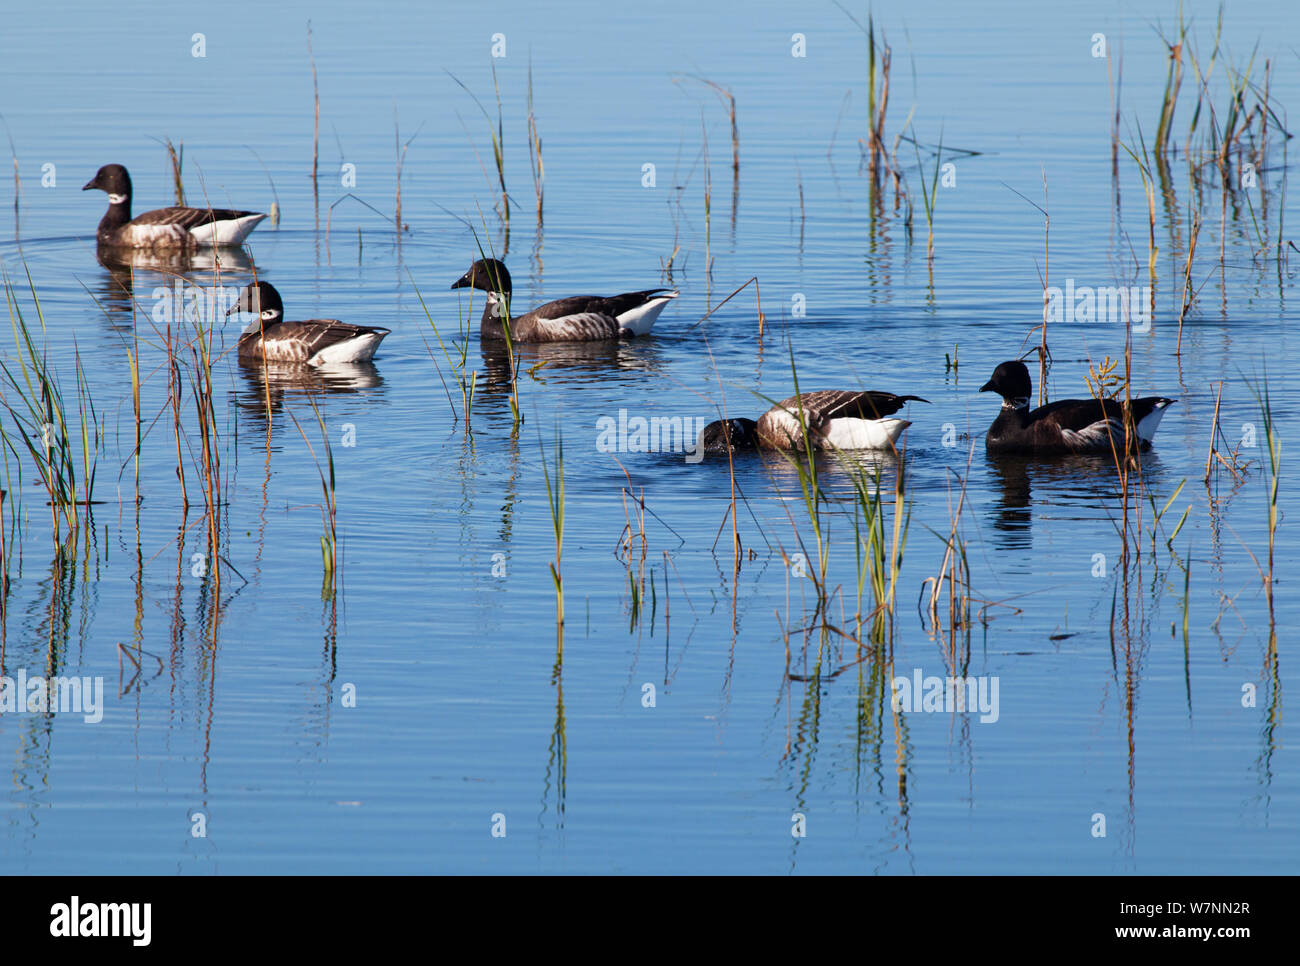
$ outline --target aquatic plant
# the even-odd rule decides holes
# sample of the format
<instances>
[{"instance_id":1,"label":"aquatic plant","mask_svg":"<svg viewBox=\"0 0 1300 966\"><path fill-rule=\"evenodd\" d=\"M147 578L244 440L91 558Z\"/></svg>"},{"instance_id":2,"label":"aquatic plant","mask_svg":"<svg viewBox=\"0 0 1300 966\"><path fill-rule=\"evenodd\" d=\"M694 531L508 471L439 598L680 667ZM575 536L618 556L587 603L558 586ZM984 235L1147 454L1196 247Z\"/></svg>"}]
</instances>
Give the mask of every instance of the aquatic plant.
<instances>
[{"instance_id":1,"label":"aquatic plant","mask_svg":"<svg viewBox=\"0 0 1300 966\"><path fill-rule=\"evenodd\" d=\"M528 71L527 106L527 120L529 140L530 164L533 177L536 199L537 223L540 229L543 219L543 208L545 173L542 155L542 142L535 117L531 52L530 51Z\"/></svg>"},{"instance_id":2,"label":"aquatic plant","mask_svg":"<svg viewBox=\"0 0 1300 966\"><path fill-rule=\"evenodd\" d=\"M0 427L0 433L6 446L17 455L19 445L30 456L49 501L53 541L57 547L77 532L79 525L77 506L83 506L89 519L100 440L99 422L79 353L75 357L76 401L75 424L57 375L49 365L44 346L38 347L25 317L15 288L5 271L3 281L16 352L15 363L0 361L0 402L17 429L17 443ZM40 327L41 336L45 337L45 323L40 301L28 271L29 291Z\"/></svg>"},{"instance_id":3,"label":"aquatic plant","mask_svg":"<svg viewBox=\"0 0 1300 966\"><path fill-rule=\"evenodd\" d=\"M563 438L557 427L554 445L554 485L552 481L552 468L548 464L545 451L539 434L539 447L555 541L555 559L549 566L556 593L556 613L557 629L562 629L565 621L562 568L562 562L565 504ZM562 659L562 635L560 641L560 656Z\"/></svg>"},{"instance_id":4,"label":"aquatic plant","mask_svg":"<svg viewBox=\"0 0 1300 966\"><path fill-rule=\"evenodd\" d=\"M317 421L325 458L324 468L304 430L290 410L290 416L307 446L315 464L320 478L323 501L321 505L322 520L324 531L320 539L323 571L322 600L333 600L336 589L336 574L339 568L339 551L337 525L337 483L334 458L325 420L314 399L308 399Z\"/></svg>"}]
</instances>

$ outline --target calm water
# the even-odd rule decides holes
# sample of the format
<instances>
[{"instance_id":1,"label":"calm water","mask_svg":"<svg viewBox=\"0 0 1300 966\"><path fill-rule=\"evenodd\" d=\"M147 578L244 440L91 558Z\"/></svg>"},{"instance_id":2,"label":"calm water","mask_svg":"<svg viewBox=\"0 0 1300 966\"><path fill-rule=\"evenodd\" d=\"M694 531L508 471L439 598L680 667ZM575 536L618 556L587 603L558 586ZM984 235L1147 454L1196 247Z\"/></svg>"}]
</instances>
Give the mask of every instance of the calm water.
<instances>
[{"instance_id":1,"label":"calm water","mask_svg":"<svg viewBox=\"0 0 1300 966\"><path fill-rule=\"evenodd\" d=\"M61 14L9 9L0 32L0 104L23 180L15 219L12 181L0 189L0 259L33 326L28 270L43 308L48 356L72 398L79 355L101 431L92 526L58 557L31 458L16 440L5 465L11 572L3 641L3 673L102 677L103 715L0 713L8 781L0 802L0 870L7 872L1288 872L1300 854L1289 632L1300 612L1288 588L1297 559L1289 481L1300 381L1288 364L1297 317L1295 268L1273 257L1279 214L1299 225L1277 131L1257 183L1230 201L1220 269L1221 192L1209 171L1193 282L1201 290L1174 355L1192 188L1180 157L1157 204L1156 318L1132 340L1133 393L1177 396L1142 473L1157 510L1185 483L1140 557L1121 567L1118 483L1106 459L1030 464L987 459L981 442L997 401L976 391L994 367L1038 340L1044 219L1018 192L1051 209L1047 285L1148 285L1146 204L1136 165L1122 151L1116 210L1106 61L1089 55L1097 31L1123 56L1124 140L1154 132L1168 57L1151 25L1173 29L1175 4L1048 12L1030 4L875 4L894 56L887 140L911 117L921 145L946 144L955 184L937 189L934 270L927 269L918 153L904 140L897 151L916 207L911 237L889 187L875 208L858 157L867 117L865 38L835 5L667 3L612 11L605 4L514 5L492 12L422 5L228 4L216 13L81 3ZM136 267L135 279L98 263L93 237L105 196L78 190L103 162L131 169L138 212L173 202L164 139L183 142L187 201L283 212L259 228L220 284L264 276L283 292L289 318L329 316L392 328L372 367L336 377L262 379L225 356L213 367L226 487L221 588L194 570L207 542L196 464L187 450L188 515L182 507L155 288L215 284L210 264ZM781 555L817 554L797 475L779 459L738 459L742 568L717 533L732 503L728 468L671 454L598 451L601 417L686 417L755 414L793 391L791 353L802 389L863 386L921 395L907 438L907 542L887 644L871 650L815 628L816 592ZM660 263L679 245L671 281L682 292L648 339L609 348L528 347L518 389L524 424L514 438L502 362L469 337L468 368L480 377L468 439L443 386L453 380L416 291L449 341L469 305L448 288L478 250L470 226L512 266L517 307L581 291L618 292L664 284ZM996 715L889 710L887 677L949 674L945 646L917 615L922 582L938 573L962 477L967 485L961 520L975 598L995 603L971 627L966 674L998 683ZM1300 105L1295 58L1279 44L1297 13L1282 2L1230 5L1216 82L1262 38L1275 103ZM856 578L849 469L827 461L830 623L854 633ZM1088 361L1124 355L1123 323L1053 324L1051 397L1085 396ZM1282 451L1274 639L1256 560L1268 555L1267 449L1252 389L1266 375ZM342 569L335 596L322 595L321 532L315 401L334 447ZM564 437L564 659L557 675L553 528L542 469ZM489 124L449 71L496 113L491 66L500 84L512 222L507 241L497 214ZM1219 380L1224 431L1249 466L1202 483ZM529 60L546 172L544 225L536 219L526 128ZM132 331L139 337L145 429L136 513L130 368ZM645 501L645 557L621 550L628 478ZM690 74L730 86L738 102L741 174L733 184L729 124L722 103ZM320 208L313 210L310 19L320 88ZM401 243L394 232L395 116L405 144ZM767 326L760 338L752 288L693 324L751 276L758 276ZM1174 128L1183 142L1196 92L1189 66ZM1207 58L1215 7L1189 4ZM118 642L143 648L142 671L119 670ZM895 462L863 460L892 498ZM187 395L188 445L199 440Z\"/></svg>"}]
</instances>

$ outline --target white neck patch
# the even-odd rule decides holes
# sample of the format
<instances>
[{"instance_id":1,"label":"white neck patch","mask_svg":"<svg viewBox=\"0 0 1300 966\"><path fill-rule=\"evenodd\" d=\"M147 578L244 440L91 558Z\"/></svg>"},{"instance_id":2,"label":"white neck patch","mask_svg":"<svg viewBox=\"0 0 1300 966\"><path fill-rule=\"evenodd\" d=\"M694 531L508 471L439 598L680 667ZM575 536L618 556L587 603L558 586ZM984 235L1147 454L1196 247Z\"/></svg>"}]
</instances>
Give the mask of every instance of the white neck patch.
<instances>
[{"instance_id":1,"label":"white neck patch","mask_svg":"<svg viewBox=\"0 0 1300 966\"><path fill-rule=\"evenodd\" d=\"M252 334L260 333L263 329L279 320L281 316L281 311L270 309L265 309L258 315L247 325L243 331L245 334L254 333Z\"/></svg>"},{"instance_id":2,"label":"white neck patch","mask_svg":"<svg viewBox=\"0 0 1300 966\"><path fill-rule=\"evenodd\" d=\"M501 318L505 315L506 301L504 295L494 291L487 291L487 306L490 310L490 314L495 318Z\"/></svg>"},{"instance_id":3,"label":"white neck patch","mask_svg":"<svg viewBox=\"0 0 1300 966\"><path fill-rule=\"evenodd\" d=\"M109 193L108 198L111 205L124 204L128 199L127 195Z\"/></svg>"},{"instance_id":4,"label":"white neck patch","mask_svg":"<svg viewBox=\"0 0 1300 966\"><path fill-rule=\"evenodd\" d=\"M1004 400L1003 409L1017 410L1028 409L1030 402L1030 397L1015 397L1015 398Z\"/></svg>"}]
</instances>

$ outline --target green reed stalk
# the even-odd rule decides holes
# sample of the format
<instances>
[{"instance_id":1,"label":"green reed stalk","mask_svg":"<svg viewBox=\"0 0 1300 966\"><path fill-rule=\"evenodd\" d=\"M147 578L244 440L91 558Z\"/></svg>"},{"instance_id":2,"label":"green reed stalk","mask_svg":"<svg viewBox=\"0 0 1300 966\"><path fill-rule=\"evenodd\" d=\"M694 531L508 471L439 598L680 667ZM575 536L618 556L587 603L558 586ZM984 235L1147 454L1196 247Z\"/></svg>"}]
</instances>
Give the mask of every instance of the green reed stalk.
<instances>
[{"instance_id":1,"label":"green reed stalk","mask_svg":"<svg viewBox=\"0 0 1300 966\"><path fill-rule=\"evenodd\" d=\"M461 397L461 411L459 415L444 380L443 384L454 419L459 421L463 415L466 437L471 434L471 413L477 382L477 371L466 377L469 346L470 325L473 309L473 298L472 293L468 315L461 319L458 315L459 341L453 341L450 349L442 339L438 328L412 274L412 285L449 368L454 374ZM442 375L439 368L440 380Z\"/></svg>"},{"instance_id":2,"label":"green reed stalk","mask_svg":"<svg viewBox=\"0 0 1300 966\"><path fill-rule=\"evenodd\" d=\"M823 498L818 476L816 449L814 442L808 431L807 419L803 409L792 346L789 346L791 371L796 401L796 412L801 434L801 446L792 453L783 453L797 473L805 506L817 541L818 562L817 575L814 580L819 602L826 599L826 577L828 569L828 538L824 532L821 516L821 505Z\"/></svg>"},{"instance_id":3,"label":"green reed stalk","mask_svg":"<svg viewBox=\"0 0 1300 966\"><path fill-rule=\"evenodd\" d=\"M214 327L210 326L205 330L201 312L198 317L196 335L190 347L193 365L192 392L199 424L201 448L201 465L206 518L208 525L208 542L212 576L216 595L220 594L220 516L222 483L220 474L219 429L214 401L215 397L212 380L212 342Z\"/></svg>"},{"instance_id":4,"label":"green reed stalk","mask_svg":"<svg viewBox=\"0 0 1300 966\"><path fill-rule=\"evenodd\" d=\"M169 137L165 142L172 174L175 199L175 204L179 206L185 206L185 198L182 173L183 165L183 139L178 146L173 144Z\"/></svg>"},{"instance_id":5,"label":"green reed stalk","mask_svg":"<svg viewBox=\"0 0 1300 966\"><path fill-rule=\"evenodd\" d=\"M1139 169L1148 207L1149 247L1149 257L1148 266L1153 292L1155 287L1156 268L1159 250L1155 242L1155 206L1154 183L1151 171L1150 156L1138 125L1139 144L1142 152L1141 159L1129 144L1122 145Z\"/></svg>"},{"instance_id":6,"label":"green reed stalk","mask_svg":"<svg viewBox=\"0 0 1300 966\"><path fill-rule=\"evenodd\" d=\"M1272 410L1269 388L1266 375L1261 389L1256 395L1264 425L1265 438L1269 460L1269 471L1267 479L1269 543L1268 554L1268 573L1265 581L1271 613L1276 531L1279 521L1278 499L1281 458L1281 440L1277 433Z\"/></svg>"},{"instance_id":7,"label":"green reed stalk","mask_svg":"<svg viewBox=\"0 0 1300 966\"><path fill-rule=\"evenodd\" d=\"M1154 154L1158 157L1163 157L1168 149L1168 141L1180 86L1182 70L1182 52L1186 35L1181 2L1179 12L1177 39L1176 43L1169 43L1161 34L1161 39L1169 49L1170 53L1168 70L1160 114L1153 145Z\"/></svg>"},{"instance_id":8,"label":"green reed stalk","mask_svg":"<svg viewBox=\"0 0 1300 966\"><path fill-rule=\"evenodd\" d=\"M76 366L78 413L80 420L82 484L78 478L78 461L74 453L67 408L58 379L50 368L43 348L38 350L11 281L5 273L4 285L17 356L17 370L1 360L0 402L16 424L24 447L32 459L50 502L52 534L56 547L78 530L77 506L82 503L89 505L99 441L97 418L78 354ZM29 287L43 337L45 330L43 313L29 272Z\"/></svg>"},{"instance_id":9,"label":"green reed stalk","mask_svg":"<svg viewBox=\"0 0 1300 966\"><path fill-rule=\"evenodd\" d=\"M322 522L324 531L320 539L323 569L322 600L333 600L336 592L336 576L340 564L337 527L337 484L335 464L326 423L313 398L310 402L321 436L327 471L323 469L310 440L290 411L290 416L307 446L318 471L322 488L323 502L321 506Z\"/></svg>"},{"instance_id":10,"label":"green reed stalk","mask_svg":"<svg viewBox=\"0 0 1300 966\"><path fill-rule=\"evenodd\" d=\"M534 106L532 64L530 51L528 70L528 78L527 101L530 162L534 182L537 210L537 220L539 227L543 220L543 204L545 173L542 157L542 142L535 117Z\"/></svg>"},{"instance_id":11,"label":"green reed stalk","mask_svg":"<svg viewBox=\"0 0 1300 966\"><path fill-rule=\"evenodd\" d=\"M546 454L539 434L539 447L547 494L555 539L555 559L549 566L556 593L557 629L562 629L565 622L562 569L562 557L565 507L563 446L563 438L557 428L554 447L555 459L555 477L553 486L551 471L546 458Z\"/></svg>"},{"instance_id":12,"label":"green reed stalk","mask_svg":"<svg viewBox=\"0 0 1300 966\"><path fill-rule=\"evenodd\" d=\"M937 200L937 188L941 165L943 141L941 127L938 149L936 154L934 170L928 186L923 183L922 197L927 224L928 237L927 244L927 262L932 266L934 254L934 239L933 224L934 212ZM916 154L918 168L924 175L924 171L915 138L913 143Z\"/></svg>"}]
</instances>

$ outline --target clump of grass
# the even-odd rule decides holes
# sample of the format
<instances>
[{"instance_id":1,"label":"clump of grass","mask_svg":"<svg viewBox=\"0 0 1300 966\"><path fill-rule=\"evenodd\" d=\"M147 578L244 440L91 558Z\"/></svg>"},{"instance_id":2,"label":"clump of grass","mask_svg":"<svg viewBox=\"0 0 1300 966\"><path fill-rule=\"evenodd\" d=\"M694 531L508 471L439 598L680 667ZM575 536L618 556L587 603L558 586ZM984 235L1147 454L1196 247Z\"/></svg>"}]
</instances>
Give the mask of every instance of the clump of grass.
<instances>
[{"instance_id":1,"label":"clump of grass","mask_svg":"<svg viewBox=\"0 0 1300 966\"><path fill-rule=\"evenodd\" d=\"M0 402L18 429L17 444L0 428L5 444L17 456L19 444L31 458L47 496L51 512L52 535L56 548L75 535L79 528L78 506L84 506L88 522L92 500L100 438L98 419L78 352L76 356L76 424L58 379L47 360L44 347L37 347L13 285L5 272L4 285L16 352L16 364L0 361ZM28 282L42 336L46 333L43 312L29 273Z\"/></svg>"},{"instance_id":2,"label":"clump of grass","mask_svg":"<svg viewBox=\"0 0 1300 966\"><path fill-rule=\"evenodd\" d=\"M1154 298L1156 268L1159 252L1155 239L1155 196L1154 181L1151 169L1151 159L1139 125L1137 130L1141 156L1127 143L1123 144L1124 149L1132 159L1139 170L1145 195L1147 200L1149 233L1148 238L1149 252L1148 267Z\"/></svg>"},{"instance_id":3,"label":"clump of grass","mask_svg":"<svg viewBox=\"0 0 1300 966\"><path fill-rule=\"evenodd\" d=\"M889 98L892 52L882 31L879 46L875 40L874 16L869 14L866 31L868 48L868 116L869 126L867 144L868 170L873 188L879 187L882 171L888 171L889 163L884 140L884 127ZM860 30L862 26L854 19Z\"/></svg>"},{"instance_id":4,"label":"clump of grass","mask_svg":"<svg viewBox=\"0 0 1300 966\"><path fill-rule=\"evenodd\" d=\"M944 543L944 554L937 574L923 581L921 591L924 596L926 586L930 587L928 606L931 628L941 635L943 624L940 613L946 583L947 589L947 624L950 639L948 659L949 667L954 673L965 663L957 652L956 632L969 628L971 599L970 570L965 541L961 534L960 523L965 504L966 486L974 450L973 444L968 459L966 476L960 478L960 490L955 508L951 510L951 524L947 536L935 533Z\"/></svg>"},{"instance_id":5,"label":"clump of grass","mask_svg":"<svg viewBox=\"0 0 1300 966\"><path fill-rule=\"evenodd\" d=\"M1161 33L1160 38L1169 50L1169 64L1159 119L1153 144L1153 151L1157 157L1163 157L1168 150L1170 133L1182 76L1182 53L1186 32L1180 3L1178 22L1177 40L1172 43Z\"/></svg>"},{"instance_id":6,"label":"clump of grass","mask_svg":"<svg viewBox=\"0 0 1300 966\"><path fill-rule=\"evenodd\" d=\"M214 323L205 327L203 313L197 313L195 337L189 343L191 359L190 378L192 398L195 406L199 432L201 477L208 536L208 558L211 562L209 573L214 585L214 592L219 595L221 580L220 555L221 509L224 503L221 463L220 430L215 402L216 396L212 378Z\"/></svg>"},{"instance_id":7,"label":"clump of grass","mask_svg":"<svg viewBox=\"0 0 1300 966\"><path fill-rule=\"evenodd\" d=\"M877 197L882 175L891 172L889 154L885 146L884 129L889 99L892 52L882 29L879 43L877 43L873 14L869 13L866 27L837 0L833 1L867 39L868 120L867 138L858 140L868 168L873 203ZM898 172L895 167L894 172L897 199Z\"/></svg>"},{"instance_id":8,"label":"clump of grass","mask_svg":"<svg viewBox=\"0 0 1300 966\"><path fill-rule=\"evenodd\" d=\"M892 510L892 525L887 532L885 507L879 469L869 475L863 466L854 467L851 474L855 499L855 540L857 568L858 638L861 642L861 627L866 620L872 622L871 640L878 645L888 638L892 623L903 558L910 526L911 507L905 500L906 451L898 452ZM863 589L869 583L874 606L864 618L861 604Z\"/></svg>"}]
</instances>

